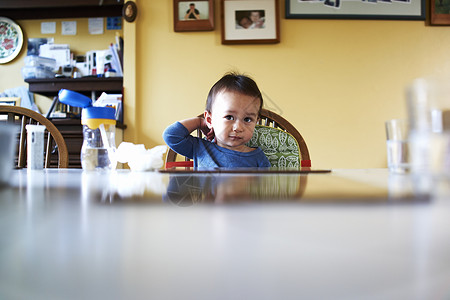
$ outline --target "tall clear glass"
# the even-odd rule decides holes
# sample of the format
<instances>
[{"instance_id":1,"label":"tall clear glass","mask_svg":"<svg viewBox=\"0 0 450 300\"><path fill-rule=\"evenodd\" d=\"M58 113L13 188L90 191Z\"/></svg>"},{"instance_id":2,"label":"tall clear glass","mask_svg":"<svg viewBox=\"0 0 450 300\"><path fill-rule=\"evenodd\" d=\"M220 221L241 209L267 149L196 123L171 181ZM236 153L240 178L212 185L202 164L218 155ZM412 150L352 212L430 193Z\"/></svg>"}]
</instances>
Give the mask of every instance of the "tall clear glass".
<instances>
[{"instance_id":1,"label":"tall clear glass","mask_svg":"<svg viewBox=\"0 0 450 300\"><path fill-rule=\"evenodd\" d=\"M443 80L439 80L432 78L422 78L416 80L408 87L407 94L407 99L408 115L410 127L409 134L411 166L411 171L416 177L421 178L424 188L430 189L433 180L449 177L450 173L450 89L448 83Z\"/></svg>"},{"instance_id":2,"label":"tall clear glass","mask_svg":"<svg viewBox=\"0 0 450 300\"><path fill-rule=\"evenodd\" d=\"M409 148L408 135L408 121L399 119L394 119L385 122L386 131L387 155L387 159L389 171L393 173L399 173L401 174L409 172L410 168Z\"/></svg>"}]
</instances>

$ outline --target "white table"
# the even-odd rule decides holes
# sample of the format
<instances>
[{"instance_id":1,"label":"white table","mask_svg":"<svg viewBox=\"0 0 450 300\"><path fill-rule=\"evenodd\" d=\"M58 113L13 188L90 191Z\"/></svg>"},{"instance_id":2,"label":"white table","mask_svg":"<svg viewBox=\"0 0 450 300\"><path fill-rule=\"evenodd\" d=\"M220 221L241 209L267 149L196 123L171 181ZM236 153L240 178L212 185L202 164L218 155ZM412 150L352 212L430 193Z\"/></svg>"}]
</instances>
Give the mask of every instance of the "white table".
<instances>
[{"instance_id":1,"label":"white table","mask_svg":"<svg viewBox=\"0 0 450 300\"><path fill-rule=\"evenodd\" d=\"M334 170L329 174L291 175L261 175L256 178L245 175L191 175L196 178L150 172L142 173L121 172L110 174L85 173L68 169L29 173L25 170L15 170L11 187L0 188L0 299L450 299L450 201L446 196L418 199L409 197L410 186L407 176L389 176L387 170ZM191 193L190 197L173 199L167 196L167 190L177 179L186 183L182 191ZM268 188L278 182L285 190Z\"/></svg>"}]
</instances>

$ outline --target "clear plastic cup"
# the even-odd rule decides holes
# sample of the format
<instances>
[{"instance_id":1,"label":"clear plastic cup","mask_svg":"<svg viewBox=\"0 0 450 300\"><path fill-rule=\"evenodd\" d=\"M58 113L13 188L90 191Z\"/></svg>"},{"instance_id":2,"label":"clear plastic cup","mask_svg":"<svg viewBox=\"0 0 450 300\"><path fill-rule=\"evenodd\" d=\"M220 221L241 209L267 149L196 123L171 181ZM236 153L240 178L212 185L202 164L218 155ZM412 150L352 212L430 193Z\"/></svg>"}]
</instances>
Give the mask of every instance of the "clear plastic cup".
<instances>
[{"instance_id":1,"label":"clear plastic cup","mask_svg":"<svg viewBox=\"0 0 450 300\"><path fill-rule=\"evenodd\" d=\"M0 144L0 184L8 184L11 176L10 177L14 164L14 152L16 143L18 128L17 126L6 124L0 124L0 140L2 141Z\"/></svg>"},{"instance_id":2,"label":"clear plastic cup","mask_svg":"<svg viewBox=\"0 0 450 300\"><path fill-rule=\"evenodd\" d=\"M386 131L387 155L387 161L389 170L394 173L401 174L406 173L410 171L410 155L409 151L408 130L409 126L407 120L394 119L385 122Z\"/></svg>"},{"instance_id":3,"label":"clear plastic cup","mask_svg":"<svg viewBox=\"0 0 450 300\"><path fill-rule=\"evenodd\" d=\"M27 166L28 170L42 170L44 165L44 134L46 127L42 125L26 125L27 135Z\"/></svg>"}]
</instances>

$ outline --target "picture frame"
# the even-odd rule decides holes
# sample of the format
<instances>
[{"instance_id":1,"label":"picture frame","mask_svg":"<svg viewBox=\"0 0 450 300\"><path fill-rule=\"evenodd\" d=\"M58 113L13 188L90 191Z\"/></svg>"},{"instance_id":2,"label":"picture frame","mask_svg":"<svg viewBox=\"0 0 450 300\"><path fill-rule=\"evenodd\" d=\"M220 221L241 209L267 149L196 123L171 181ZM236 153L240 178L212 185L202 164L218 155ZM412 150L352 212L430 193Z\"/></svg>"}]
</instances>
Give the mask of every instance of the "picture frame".
<instances>
[{"instance_id":1,"label":"picture frame","mask_svg":"<svg viewBox=\"0 0 450 300\"><path fill-rule=\"evenodd\" d=\"M288 19L353 19L376 20L425 20L426 16L425 0L285 0L285 17Z\"/></svg>"},{"instance_id":2,"label":"picture frame","mask_svg":"<svg viewBox=\"0 0 450 300\"><path fill-rule=\"evenodd\" d=\"M221 0L221 26L222 44L274 44L280 42L279 17L279 0Z\"/></svg>"},{"instance_id":3,"label":"picture frame","mask_svg":"<svg viewBox=\"0 0 450 300\"><path fill-rule=\"evenodd\" d=\"M19 97L0 97L0 106L20 106L20 102L21 98ZM6 115L1 115L0 117L0 121L4 121L8 119L8 116Z\"/></svg>"},{"instance_id":4,"label":"picture frame","mask_svg":"<svg viewBox=\"0 0 450 300\"><path fill-rule=\"evenodd\" d=\"M127 22L134 22L137 16L137 7L134 1L127 1L124 5L122 11L122 15Z\"/></svg>"},{"instance_id":5,"label":"picture frame","mask_svg":"<svg viewBox=\"0 0 450 300\"><path fill-rule=\"evenodd\" d=\"M16 106L20 106L20 102L21 98L19 97L0 97L0 105Z\"/></svg>"},{"instance_id":6,"label":"picture frame","mask_svg":"<svg viewBox=\"0 0 450 300\"><path fill-rule=\"evenodd\" d=\"M173 0L174 22L174 32L199 31L210 31L214 30L214 0L196 0L192 1L186 0Z\"/></svg>"},{"instance_id":7,"label":"picture frame","mask_svg":"<svg viewBox=\"0 0 450 300\"><path fill-rule=\"evenodd\" d=\"M450 3L446 2L447 1L434 0L430 0L430 24L433 25L450 25Z\"/></svg>"}]
</instances>

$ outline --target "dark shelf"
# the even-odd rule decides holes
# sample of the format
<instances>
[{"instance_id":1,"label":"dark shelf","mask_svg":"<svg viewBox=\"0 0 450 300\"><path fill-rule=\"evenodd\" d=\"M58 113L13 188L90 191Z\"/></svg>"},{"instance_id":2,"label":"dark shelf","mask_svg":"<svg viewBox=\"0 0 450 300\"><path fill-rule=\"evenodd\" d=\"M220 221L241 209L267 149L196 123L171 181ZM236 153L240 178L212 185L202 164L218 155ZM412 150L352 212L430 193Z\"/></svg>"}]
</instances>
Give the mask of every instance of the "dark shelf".
<instances>
[{"instance_id":1,"label":"dark shelf","mask_svg":"<svg viewBox=\"0 0 450 300\"><path fill-rule=\"evenodd\" d=\"M67 89L86 94L90 94L92 91L97 92L111 92L122 93L123 85L123 78L121 77L102 78L92 77L85 77L81 78L61 78L39 79L28 79L24 80L29 84L29 91L51 97L56 96L60 89Z\"/></svg>"},{"instance_id":2,"label":"dark shelf","mask_svg":"<svg viewBox=\"0 0 450 300\"><path fill-rule=\"evenodd\" d=\"M77 118L49 118L49 119L55 126L60 125L73 125L79 127L80 125L81 127L81 120ZM117 122L116 124L116 128L125 129L126 129L126 125L120 122ZM77 127L77 129L78 132L78 128Z\"/></svg>"},{"instance_id":3,"label":"dark shelf","mask_svg":"<svg viewBox=\"0 0 450 300\"><path fill-rule=\"evenodd\" d=\"M73 0L69 1L51 0L0 0L0 9L2 17L8 17L15 20L26 19L43 19L89 17L109 17L122 16L123 0L103 0L100 6L98 0Z\"/></svg>"}]
</instances>

